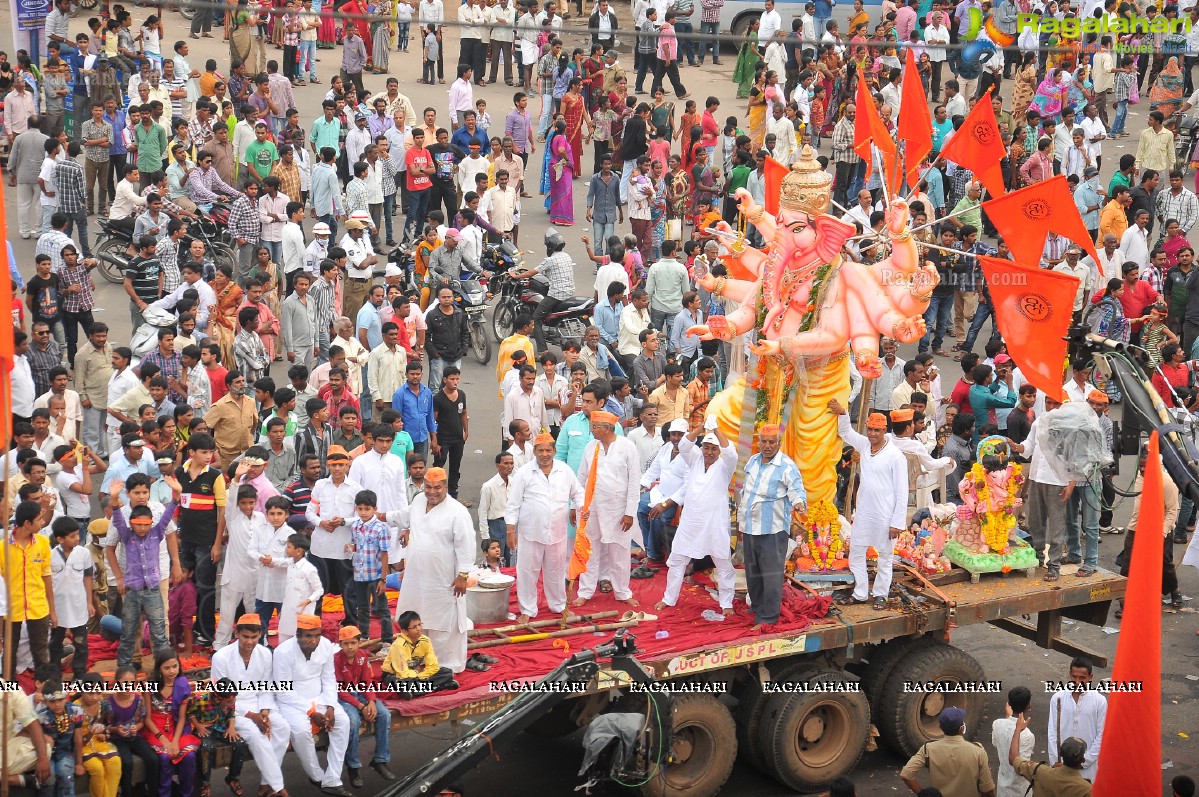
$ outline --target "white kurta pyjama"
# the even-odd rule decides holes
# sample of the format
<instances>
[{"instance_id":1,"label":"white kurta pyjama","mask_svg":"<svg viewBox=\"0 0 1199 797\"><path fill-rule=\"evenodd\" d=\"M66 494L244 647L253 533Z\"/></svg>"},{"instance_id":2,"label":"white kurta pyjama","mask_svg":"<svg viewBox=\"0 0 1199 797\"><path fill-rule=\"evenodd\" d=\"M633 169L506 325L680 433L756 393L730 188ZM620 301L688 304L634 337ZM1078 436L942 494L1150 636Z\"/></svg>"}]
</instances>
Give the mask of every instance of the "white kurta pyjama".
<instances>
[{"instance_id":1,"label":"white kurta pyjama","mask_svg":"<svg viewBox=\"0 0 1199 797\"><path fill-rule=\"evenodd\" d=\"M278 709L272 691L246 688L239 688L235 704L236 712L234 727L246 742L260 772L262 782L276 792L284 788L281 764L289 743L291 731L287 721ZM222 678L228 678L240 685L248 685L252 682L269 682L273 680L273 659L270 648L255 644L248 667L242 658L238 643L233 643L214 653L211 663L211 676L214 682ZM269 738L244 714L270 709L270 734Z\"/></svg>"},{"instance_id":2,"label":"white kurta pyjama","mask_svg":"<svg viewBox=\"0 0 1199 797\"><path fill-rule=\"evenodd\" d=\"M570 504L582 505L584 491L571 469L563 462L554 459L548 477L535 460L514 471L510 478L505 523L516 528L518 546L516 586L521 613L532 618L538 614L537 581L541 577L548 607L554 612L563 612L567 598L565 584L569 554L567 538Z\"/></svg>"},{"instance_id":3,"label":"white kurta pyjama","mask_svg":"<svg viewBox=\"0 0 1199 797\"><path fill-rule=\"evenodd\" d=\"M466 573L473 569L477 547L469 511L454 499L448 496L435 507L429 508L425 495L417 495L410 508L410 535L407 549L405 575L396 610L397 617L404 611L412 610L419 614L440 663L455 673L463 672L466 663L467 633L474 626L466 614L465 596L455 597L452 585L458 573Z\"/></svg>"},{"instance_id":4,"label":"white kurta pyjama","mask_svg":"<svg viewBox=\"0 0 1199 797\"><path fill-rule=\"evenodd\" d=\"M886 598L891 586L894 540L890 536L890 528L905 528L908 491L907 460L897 446L888 443L876 454L872 454L868 438L852 429L848 415L841 415L838 420L840 437L860 454L861 477L849 554L850 569L855 579L854 600L865 600L870 596ZM871 594L866 565L866 551L873 546L878 554L877 577Z\"/></svg>"},{"instance_id":5,"label":"white kurta pyjama","mask_svg":"<svg viewBox=\"0 0 1199 797\"><path fill-rule=\"evenodd\" d=\"M358 456L354 461L350 469L349 478L362 486L363 490L370 490L376 493L378 511L386 513L406 510L409 505L405 484L406 474L406 466L399 456L388 452L381 455L371 449ZM392 526L389 551L398 551L398 529Z\"/></svg>"},{"instance_id":6,"label":"white kurta pyjama","mask_svg":"<svg viewBox=\"0 0 1199 797\"><path fill-rule=\"evenodd\" d=\"M1062 740L1075 736L1088 744L1081 774L1084 779L1091 780L1095 779L1108 706L1106 698L1097 691L1083 691L1076 702L1074 693L1067 691L1058 691L1052 696L1049 707L1048 736L1049 764L1056 765L1059 758L1058 749Z\"/></svg>"},{"instance_id":7,"label":"white kurta pyjama","mask_svg":"<svg viewBox=\"0 0 1199 797\"><path fill-rule=\"evenodd\" d=\"M257 599L266 602L281 603L286 595L288 572L293 560L285 554L287 539L294 531L286 523L276 529L268 523L264 526L256 527L250 544L251 552L260 562L258 573L256 595ZM270 565L262 564L261 557L270 556ZM269 623L269 619L264 617L264 623Z\"/></svg>"},{"instance_id":8,"label":"white kurta pyjama","mask_svg":"<svg viewBox=\"0 0 1199 797\"><path fill-rule=\"evenodd\" d=\"M307 558L303 558L290 565L285 596L281 607L278 631L281 642L293 638L297 630L297 618L299 614L314 614L324 591L317 569ZM301 609L299 605L306 600L310 602Z\"/></svg>"},{"instance_id":9,"label":"white kurta pyjama","mask_svg":"<svg viewBox=\"0 0 1199 797\"><path fill-rule=\"evenodd\" d=\"M225 549L220 586L219 610L220 616L215 634L214 649L219 650L230 643L237 607L240 602L247 612L254 612L258 578L260 566L257 555L251 548L254 537L274 533L262 514L255 510L248 518L237 506L236 496L231 496L226 503L226 528L228 539Z\"/></svg>"},{"instance_id":10,"label":"white kurta pyjama","mask_svg":"<svg viewBox=\"0 0 1199 797\"><path fill-rule=\"evenodd\" d=\"M338 701L333 656L340 648L322 636L312 654L306 658L295 637L280 643L274 653L274 681L279 682L291 681L292 690L281 690L276 701L290 728L291 743L308 778L319 781L322 787L341 786L341 774L349 736L349 720ZM327 767L322 770L317 758L309 711L313 710L323 714L330 706L334 710L333 728L328 733Z\"/></svg>"},{"instance_id":11,"label":"white kurta pyjama","mask_svg":"<svg viewBox=\"0 0 1199 797\"><path fill-rule=\"evenodd\" d=\"M736 448L730 443L722 447L718 460L706 468L700 448L685 436L678 448L687 465L683 483L669 498L681 507L680 520L667 562L668 573L663 602L673 607L677 602L689 560L710 556L716 566L720 605L722 609L732 609L736 578L731 559L728 489L737 465Z\"/></svg>"},{"instance_id":12,"label":"white kurta pyjama","mask_svg":"<svg viewBox=\"0 0 1199 797\"><path fill-rule=\"evenodd\" d=\"M600 579L611 582L614 596L622 602L633 597L629 586L631 541L634 535L635 523L627 530L622 530L622 521L625 516L636 518L640 495L639 481L641 476L640 456L635 445L622 437L616 437L604 451L600 441L592 440L584 448L578 476L579 483L586 486L596 446L600 446L595 489L585 530L592 543L592 551L587 570L580 576L578 597L586 600L592 597Z\"/></svg>"}]
</instances>

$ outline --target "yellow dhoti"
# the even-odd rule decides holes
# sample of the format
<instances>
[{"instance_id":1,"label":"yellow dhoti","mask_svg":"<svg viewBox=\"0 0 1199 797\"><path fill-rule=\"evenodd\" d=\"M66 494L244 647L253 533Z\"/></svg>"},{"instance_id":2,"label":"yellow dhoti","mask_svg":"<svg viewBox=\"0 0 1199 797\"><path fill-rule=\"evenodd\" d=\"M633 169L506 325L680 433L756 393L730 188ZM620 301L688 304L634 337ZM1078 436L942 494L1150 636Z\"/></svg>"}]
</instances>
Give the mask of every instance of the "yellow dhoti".
<instances>
[{"instance_id":1,"label":"yellow dhoti","mask_svg":"<svg viewBox=\"0 0 1199 797\"><path fill-rule=\"evenodd\" d=\"M778 358L767 359L765 382L768 397L766 423L785 423L781 445L781 450L795 461L801 472L809 507L822 500L834 501L837 487L836 465L842 450L836 415L828 411L828 400L835 398L847 406L850 387L848 356L841 356L828 362L798 370L790 399L790 413L785 418L782 404L785 388L784 376ZM719 393L710 403L710 413L715 415L721 430L730 440L753 435L754 429L742 427L745 400L754 400L747 376ZM748 419L754 417L752 407Z\"/></svg>"}]
</instances>

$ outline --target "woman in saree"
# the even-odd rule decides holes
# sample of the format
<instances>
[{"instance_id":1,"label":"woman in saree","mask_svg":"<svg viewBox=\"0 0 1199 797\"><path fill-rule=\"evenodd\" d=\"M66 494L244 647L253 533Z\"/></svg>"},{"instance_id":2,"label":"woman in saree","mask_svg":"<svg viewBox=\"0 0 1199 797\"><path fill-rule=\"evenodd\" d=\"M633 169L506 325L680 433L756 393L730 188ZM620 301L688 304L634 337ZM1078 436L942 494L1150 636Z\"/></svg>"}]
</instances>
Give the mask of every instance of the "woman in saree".
<instances>
[{"instance_id":1,"label":"woman in saree","mask_svg":"<svg viewBox=\"0 0 1199 797\"><path fill-rule=\"evenodd\" d=\"M737 98L742 99L749 97L756 78L756 68L761 59L758 53L757 46L759 20L754 18L747 29L740 47L733 75L733 81L738 83Z\"/></svg>"},{"instance_id":2,"label":"woman in saree","mask_svg":"<svg viewBox=\"0 0 1199 797\"><path fill-rule=\"evenodd\" d=\"M853 7L854 11L849 20L848 27L848 32L851 37L863 32L869 24L869 15L864 9L863 0L854 0ZM825 31L816 31L817 38L822 37Z\"/></svg>"},{"instance_id":3,"label":"woman in saree","mask_svg":"<svg viewBox=\"0 0 1199 797\"><path fill-rule=\"evenodd\" d=\"M748 134L751 139L753 151L759 149L764 145L766 127L766 117L767 103L765 91L766 87L766 74L764 70L760 70L755 78L755 83L751 90L747 108Z\"/></svg>"},{"instance_id":4,"label":"woman in saree","mask_svg":"<svg viewBox=\"0 0 1199 797\"><path fill-rule=\"evenodd\" d=\"M250 58L251 46L252 19L258 15L250 11L248 6L239 5L232 13L232 26L228 36L231 62L236 61L246 62Z\"/></svg>"},{"instance_id":5,"label":"woman in saree","mask_svg":"<svg viewBox=\"0 0 1199 797\"><path fill-rule=\"evenodd\" d=\"M656 160L651 164L650 179L655 191L650 203L651 258L655 261L660 258L661 246L666 236L667 206L667 180L665 164ZM672 160L678 157L671 155Z\"/></svg>"},{"instance_id":6,"label":"woman in saree","mask_svg":"<svg viewBox=\"0 0 1199 797\"><path fill-rule=\"evenodd\" d=\"M1177 219L1171 218L1163 225L1163 237L1159 240L1158 245L1165 253L1168 267L1172 268L1177 265L1179 250L1190 245L1186 235Z\"/></svg>"},{"instance_id":7,"label":"woman in saree","mask_svg":"<svg viewBox=\"0 0 1199 797\"><path fill-rule=\"evenodd\" d=\"M382 74L388 71L391 40L391 31L392 5L390 0L374 0L375 11L369 25L371 33L372 48L371 53L374 74Z\"/></svg>"},{"instance_id":8,"label":"woman in saree","mask_svg":"<svg viewBox=\"0 0 1199 797\"><path fill-rule=\"evenodd\" d=\"M667 132L665 138L667 142L673 140L675 128L674 109L674 104L666 99L664 89L659 85L658 90L654 92L651 107L651 129L660 129L665 128Z\"/></svg>"},{"instance_id":9,"label":"woman in saree","mask_svg":"<svg viewBox=\"0 0 1199 797\"><path fill-rule=\"evenodd\" d=\"M268 356L274 361L282 359L281 350L277 350L276 342L281 332L280 324L281 308L278 296L279 288L279 268L271 259L271 252L267 247L260 245L256 251L256 262L250 272L250 280L265 278L270 281L263 285L262 299L267 311L260 311L260 320L258 332ZM248 306L248 294L238 309Z\"/></svg>"},{"instance_id":10,"label":"woman in saree","mask_svg":"<svg viewBox=\"0 0 1199 797\"><path fill-rule=\"evenodd\" d=\"M683 164L682 158L677 155L672 155L669 160L669 173L663 178L666 185L665 197L666 207L666 218L673 228L677 223L680 232L683 219L687 212L687 204L691 183L689 175Z\"/></svg>"},{"instance_id":11,"label":"woman in saree","mask_svg":"<svg viewBox=\"0 0 1199 797\"><path fill-rule=\"evenodd\" d=\"M720 190L707 155L707 150L700 144L694 144L694 165L691 169L692 183L693 188L689 213L693 215L697 212L698 206L702 200L714 205L716 196Z\"/></svg>"},{"instance_id":12,"label":"woman in saree","mask_svg":"<svg viewBox=\"0 0 1199 797\"><path fill-rule=\"evenodd\" d=\"M197 779L196 754L201 745L200 739L190 732L191 728L186 715L187 703L193 691L188 678L182 675L178 656L173 650L167 649L157 652L153 679L158 685L158 691L149 693L146 708L145 724L140 734L158 756L160 777L157 790L159 797L171 797L176 777L180 797L192 797Z\"/></svg>"},{"instance_id":13,"label":"woman in saree","mask_svg":"<svg viewBox=\"0 0 1199 797\"><path fill-rule=\"evenodd\" d=\"M366 18L369 14L367 3L363 0L350 0L339 8L342 14L353 15L345 19L344 25L354 25L365 43L371 41L370 28ZM371 65L368 57L368 67Z\"/></svg>"},{"instance_id":14,"label":"woman in saree","mask_svg":"<svg viewBox=\"0 0 1199 797\"><path fill-rule=\"evenodd\" d=\"M243 291L232 279L232 269L226 264L219 264L211 286L216 295L216 304L212 309L210 314L208 332L221 349L221 361L225 363L233 363L233 341L238 328L236 316L243 298Z\"/></svg>"},{"instance_id":15,"label":"woman in saree","mask_svg":"<svg viewBox=\"0 0 1199 797\"><path fill-rule=\"evenodd\" d=\"M566 127L566 135L570 143L571 155L572 179L577 179L580 173L580 159L584 141L583 130L585 123L588 129L588 140L595 127L586 108L586 104L581 92L582 79L575 77L570 81L567 92L562 99L561 108Z\"/></svg>"},{"instance_id":16,"label":"woman in saree","mask_svg":"<svg viewBox=\"0 0 1199 797\"><path fill-rule=\"evenodd\" d=\"M692 128L698 126L702 127L702 117L697 111L696 101L690 99L685 102L684 112L681 117L678 130L674 135L674 139L680 141L680 151L686 153L690 151Z\"/></svg>"},{"instance_id":17,"label":"woman in saree","mask_svg":"<svg viewBox=\"0 0 1199 797\"><path fill-rule=\"evenodd\" d=\"M1069 87L1067 101L1064 107L1073 109L1078 117L1083 114L1087 104L1091 102L1094 98L1093 84L1090 78L1089 67L1080 67L1074 71Z\"/></svg>"},{"instance_id":18,"label":"woman in saree","mask_svg":"<svg viewBox=\"0 0 1199 797\"><path fill-rule=\"evenodd\" d=\"M1016 73L1011 94L1010 109L1014 118L1023 118L1036 92L1037 84L1036 76L1037 72L1037 55L1034 51L1024 54Z\"/></svg>"},{"instance_id":19,"label":"woman in saree","mask_svg":"<svg viewBox=\"0 0 1199 797\"><path fill-rule=\"evenodd\" d=\"M547 197L545 203L551 225L574 226L573 194L572 182L574 175L574 170L572 165L575 160L567 134L567 122L559 115L553 126L546 144L546 159L542 182L542 188Z\"/></svg>"},{"instance_id":20,"label":"woman in saree","mask_svg":"<svg viewBox=\"0 0 1199 797\"><path fill-rule=\"evenodd\" d=\"M336 23L333 13L333 6L334 0L313 0L312 11L320 16L320 25L317 36L317 49L333 49L336 45Z\"/></svg>"},{"instance_id":21,"label":"woman in saree","mask_svg":"<svg viewBox=\"0 0 1199 797\"><path fill-rule=\"evenodd\" d=\"M604 66L602 56L602 45L596 44L591 47L592 54L583 60L581 77L583 78L582 93L587 105L588 111L594 113L598 106L598 99L602 92Z\"/></svg>"},{"instance_id":22,"label":"woman in saree","mask_svg":"<svg viewBox=\"0 0 1199 797\"><path fill-rule=\"evenodd\" d=\"M1048 119L1058 121L1062 109L1066 100L1070 84L1070 74L1057 69L1050 69L1038 87L1029 109L1037 111L1043 120Z\"/></svg>"},{"instance_id":23,"label":"woman in saree","mask_svg":"<svg viewBox=\"0 0 1199 797\"><path fill-rule=\"evenodd\" d=\"M628 102L628 89L627 78L623 76L617 79L613 91L609 92L609 106L615 115L615 119L612 124L612 138L611 145L614 156L614 167L616 166L615 157L620 148L625 120L631 117L633 111Z\"/></svg>"},{"instance_id":24,"label":"woman in saree","mask_svg":"<svg viewBox=\"0 0 1199 797\"><path fill-rule=\"evenodd\" d=\"M1168 119L1177 110L1183 96L1183 77L1177 57L1171 57L1153 85L1149 93L1149 100L1150 110L1159 110Z\"/></svg>"},{"instance_id":25,"label":"woman in saree","mask_svg":"<svg viewBox=\"0 0 1199 797\"><path fill-rule=\"evenodd\" d=\"M1107 337L1116 342L1128 343L1130 335L1130 321L1125 317L1120 299L1124 291L1124 282L1116 277L1108 280L1099 300L1086 311L1083 324L1089 327L1092 333ZM1096 386L1105 391L1111 401L1116 402L1122 398L1116 380L1102 378L1102 374L1095 372Z\"/></svg>"}]
</instances>

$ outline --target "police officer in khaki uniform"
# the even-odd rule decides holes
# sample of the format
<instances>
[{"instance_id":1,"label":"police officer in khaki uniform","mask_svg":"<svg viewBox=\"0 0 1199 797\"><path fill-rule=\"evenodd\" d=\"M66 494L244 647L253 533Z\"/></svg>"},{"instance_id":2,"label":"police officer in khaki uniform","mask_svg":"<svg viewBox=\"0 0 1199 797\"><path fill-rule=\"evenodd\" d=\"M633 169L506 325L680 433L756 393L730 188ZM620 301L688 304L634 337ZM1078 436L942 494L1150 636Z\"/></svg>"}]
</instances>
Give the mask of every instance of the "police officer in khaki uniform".
<instances>
[{"instance_id":1,"label":"police officer in khaki uniform","mask_svg":"<svg viewBox=\"0 0 1199 797\"><path fill-rule=\"evenodd\" d=\"M1022 712L1017 718L1013 745L1009 748L1008 757L1010 763L1018 774L1032 783L1032 797L1090 797L1092 790L1091 784L1083 778L1081 771L1084 764L1088 744L1076 737L1069 737L1059 744L1059 756L1062 766L1053 766L1043 762L1034 762L1019 755L1018 737L1029 724L1026 714Z\"/></svg>"},{"instance_id":2,"label":"police officer in khaki uniform","mask_svg":"<svg viewBox=\"0 0 1199 797\"><path fill-rule=\"evenodd\" d=\"M900 771L900 779L916 794L923 788L916 777L920 770L928 768L930 785L940 790L944 797L995 797L995 785L989 770L988 757L982 745L964 740L965 711L957 707L946 707L939 715L939 725L945 735L943 739L923 744Z\"/></svg>"}]
</instances>

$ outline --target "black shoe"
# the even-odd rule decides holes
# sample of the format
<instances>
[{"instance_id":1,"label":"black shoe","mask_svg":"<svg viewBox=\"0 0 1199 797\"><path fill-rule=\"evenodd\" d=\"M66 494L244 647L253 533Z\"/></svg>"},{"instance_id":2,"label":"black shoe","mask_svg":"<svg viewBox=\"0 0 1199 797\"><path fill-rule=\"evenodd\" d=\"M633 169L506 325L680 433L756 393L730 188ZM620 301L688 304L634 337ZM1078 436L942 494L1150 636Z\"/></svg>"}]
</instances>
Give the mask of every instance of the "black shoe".
<instances>
[{"instance_id":1,"label":"black shoe","mask_svg":"<svg viewBox=\"0 0 1199 797\"><path fill-rule=\"evenodd\" d=\"M396 776L390 770L385 762L372 762L370 765L383 779L388 781L395 780Z\"/></svg>"},{"instance_id":2,"label":"black shoe","mask_svg":"<svg viewBox=\"0 0 1199 797\"><path fill-rule=\"evenodd\" d=\"M1175 544L1185 544L1189 541L1185 534L1175 534L1172 539Z\"/></svg>"},{"instance_id":3,"label":"black shoe","mask_svg":"<svg viewBox=\"0 0 1199 797\"><path fill-rule=\"evenodd\" d=\"M360 773L360 768L348 768L350 785L355 788L360 788L365 784Z\"/></svg>"},{"instance_id":4,"label":"black shoe","mask_svg":"<svg viewBox=\"0 0 1199 797\"><path fill-rule=\"evenodd\" d=\"M1181 593L1177 592L1171 594L1170 608L1177 610L1183 608L1183 598Z\"/></svg>"},{"instance_id":5,"label":"black shoe","mask_svg":"<svg viewBox=\"0 0 1199 797\"><path fill-rule=\"evenodd\" d=\"M343 786L339 785L337 786L325 786L320 789L321 793L333 797L352 797L352 794L346 790Z\"/></svg>"},{"instance_id":6,"label":"black shoe","mask_svg":"<svg viewBox=\"0 0 1199 797\"><path fill-rule=\"evenodd\" d=\"M456 690L460 688L460 684L455 680L450 680L447 685L443 687L443 691L447 691Z\"/></svg>"}]
</instances>

